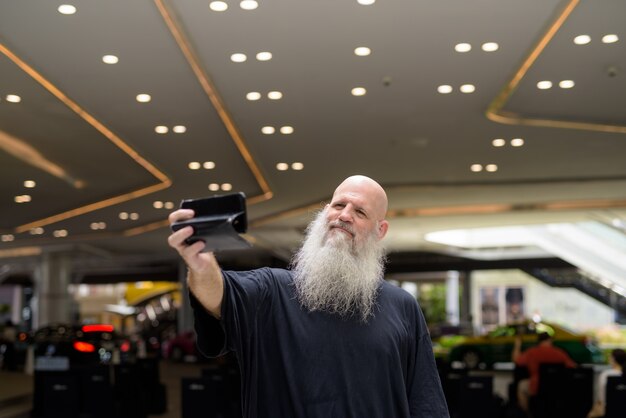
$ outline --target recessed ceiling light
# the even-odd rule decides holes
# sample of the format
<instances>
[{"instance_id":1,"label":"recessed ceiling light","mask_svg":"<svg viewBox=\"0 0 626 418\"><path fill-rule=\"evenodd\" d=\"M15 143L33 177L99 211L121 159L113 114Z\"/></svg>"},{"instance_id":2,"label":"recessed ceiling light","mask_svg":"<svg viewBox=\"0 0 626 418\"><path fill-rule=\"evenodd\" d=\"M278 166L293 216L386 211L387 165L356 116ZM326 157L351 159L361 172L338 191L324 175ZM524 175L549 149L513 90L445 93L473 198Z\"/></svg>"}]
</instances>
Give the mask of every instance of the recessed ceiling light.
<instances>
[{"instance_id":1,"label":"recessed ceiling light","mask_svg":"<svg viewBox=\"0 0 626 418\"><path fill-rule=\"evenodd\" d=\"M75 6L67 4L63 4L58 7L58 12L65 15L71 15L75 14L77 10Z\"/></svg>"},{"instance_id":2,"label":"recessed ceiling light","mask_svg":"<svg viewBox=\"0 0 626 418\"><path fill-rule=\"evenodd\" d=\"M25 194L23 195L19 195L14 197L14 201L17 203L27 203L32 201L32 199L30 195Z\"/></svg>"},{"instance_id":3,"label":"recessed ceiling light","mask_svg":"<svg viewBox=\"0 0 626 418\"><path fill-rule=\"evenodd\" d=\"M119 62L119 58L117 56L113 55L105 55L102 57L102 61L107 64L116 64Z\"/></svg>"},{"instance_id":4,"label":"recessed ceiling light","mask_svg":"<svg viewBox=\"0 0 626 418\"><path fill-rule=\"evenodd\" d=\"M552 86L552 82L547 80L544 80L537 83L537 88L544 90L546 89L550 89Z\"/></svg>"},{"instance_id":5,"label":"recessed ceiling light","mask_svg":"<svg viewBox=\"0 0 626 418\"><path fill-rule=\"evenodd\" d=\"M59 230L57 230L53 231L53 236L59 238L66 237L68 234L67 230L63 229Z\"/></svg>"},{"instance_id":6,"label":"recessed ceiling light","mask_svg":"<svg viewBox=\"0 0 626 418\"><path fill-rule=\"evenodd\" d=\"M499 138L498 139L494 139L492 142L492 145L495 147L501 147L505 145L506 143L507 142L503 139Z\"/></svg>"},{"instance_id":7,"label":"recessed ceiling light","mask_svg":"<svg viewBox=\"0 0 626 418\"><path fill-rule=\"evenodd\" d=\"M244 0L240 2L240 7L245 10L253 10L257 8L258 6L258 2L254 0Z\"/></svg>"},{"instance_id":8,"label":"recessed ceiling light","mask_svg":"<svg viewBox=\"0 0 626 418\"><path fill-rule=\"evenodd\" d=\"M493 52L498 50L500 48L499 47L498 43L494 42L485 42L487 43L483 43L481 47L483 51L488 52Z\"/></svg>"},{"instance_id":9,"label":"recessed ceiling light","mask_svg":"<svg viewBox=\"0 0 626 418\"><path fill-rule=\"evenodd\" d=\"M280 131L281 133L286 135L291 134L294 132L294 128L290 126L284 126L280 128Z\"/></svg>"},{"instance_id":10,"label":"recessed ceiling light","mask_svg":"<svg viewBox=\"0 0 626 418\"><path fill-rule=\"evenodd\" d=\"M5 98L6 101L12 103L17 103L21 102L21 97L17 95L12 94L8 94Z\"/></svg>"},{"instance_id":11,"label":"recessed ceiling light","mask_svg":"<svg viewBox=\"0 0 626 418\"><path fill-rule=\"evenodd\" d=\"M255 101L260 99L261 98L261 94L258 92L250 92L246 94L246 99L250 101Z\"/></svg>"},{"instance_id":12,"label":"recessed ceiling light","mask_svg":"<svg viewBox=\"0 0 626 418\"><path fill-rule=\"evenodd\" d=\"M566 89L572 88L575 86L575 82L572 80L563 80L559 82L559 87Z\"/></svg>"},{"instance_id":13,"label":"recessed ceiling light","mask_svg":"<svg viewBox=\"0 0 626 418\"><path fill-rule=\"evenodd\" d=\"M578 45L584 45L590 43L591 39L589 35L579 35L574 38L574 43Z\"/></svg>"},{"instance_id":14,"label":"recessed ceiling light","mask_svg":"<svg viewBox=\"0 0 626 418\"><path fill-rule=\"evenodd\" d=\"M460 87L460 91L464 93L473 93L475 90L476 89L474 85L470 84L465 84Z\"/></svg>"},{"instance_id":15,"label":"recessed ceiling light","mask_svg":"<svg viewBox=\"0 0 626 418\"><path fill-rule=\"evenodd\" d=\"M520 147L524 145L524 139L520 138L513 138L510 142L511 146L516 147Z\"/></svg>"},{"instance_id":16,"label":"recessed ceiling light","mask_svg":"<svg viewBox=\"0 0 626 418\"><path fill-rule=\"evenodd\" d=\"M180 134L185 133L187 129L185 126L181 125L177 125L172 128L173 132L176 133Z\"/></svg>"},{"instance_id":17,"label":"recessed ceiling light","mask_svg":"<svg viewBox=\"0 0 626 418\"><path fill-rule=\"evenodd\" d=\"M266 52L260 52L256 54L256 59L260 61L268 61L272 59L272 53L270 52Z\"/></svg>"},{"instance_id":18,"label":"recessed ceiling light","mask_svg":"<svg viewBox=\"0 0 626 418\"><path fill-rule=\"evenodd\" d=\"M448 85L440 85L439 87L438 85L437 91L442 94L448 94L452 92L453 90L452 86Z\"/></svg>"},{"instance_id":19,"label":"recessed ceiling light","mask_svg":"<svg viewBox=\"0 0 626 418\"><path fill-rule=\"evenodd\" d=\"M271 126L263 126L261 130L262 133L267 135L274 134L275 132L275 128Z\"/></svg>"},{"instance_id":20,"label":"recessed ceiling light","mask_svg":"<svg viewBox=\"0 0 626 418\"><path fill-rule=\"evenodd\" d=\"M610 43L614 43L619 41L619 39L618 35L614 34L607 34L602 37L602 42L605 43L609 44Z\"/></svg>"},{"instance_id":21,"label":"recessed ceiling light","mask_svg":"<svg viewBox=\"0 0 626 418\"><path fill-rule=\"evenodd\" d=\"M27 188L34 188L36 186L36 182L32 180L27 180L22 184Z\"/></svg>"},{"instance_id":22,"label":"recessed ceiling light","mask_svg":"<svg viewBox=\"0 0 626 418\"><path fill-rule=\"evenodd\" d=\"M45 232L43 227L36 227L31 229L30 229L29 233L32 235L41 235Z\"/></svg>"},{"instance_id":23,"label":"recessed ceiling light","mask_svg":"<svg viewBox=\"0 0 626 418\"><path fill-rule=\"evenodd\" d=\"M483 168L481 164L473 164L470 166L470 170L473 172L478 172L482 171Z\"/></svg>"},{"instance_id":24,"label":"recessed ceiling light","mask_svg":"<svg viewBox=\"0 0 626 418\"><path fill-rule=\"evenodd\" d=\"M156 201L154 202L153 203L153 207L156 209L162 209L164 205L162 201Z\"/></svg>"},{"instance_id":25,"label":"recessed ceiling light","mask_svg":"<svg viewBox=\"0 0 626 418\"><path fill-rule=\"evenodd\" d=\"M280 171L284 171L288 170L289 166L287 163L280 162L282 163L277 163L276 168Z\"/></svg>"},{"instance_id":26,"label":"recessed ceiling light","mask_svg":"<svg viewBox=\"0 0 626 418\"><path fill-rule=\"evenodd\" d=\"M168 131L169 130L167 126L160 125L155 127L155 132L159 134L166 134Z\"/></svg>"},{"instance_id":27,"label":"recessed ceiling light","mask_svg":"<svg viewBox=\"0 0 626 418\"><path fill-rule=\"evenodd\" d=\"M119 219L123 220L127 220L129 218L129 214L126 212L120 212L118 216L119 216Z\"/></svg>"},{"instance_id":28,"label":"recessed ceiling light","mask_svg":"<svg viewBox=\"0 0 626 418\"><path fill-rule=\"evenodd\" d=\"M201 165L199 162L191 162L188 164L188 168L192 170L196 170L200 169Z\"/></svg>"},{"instance_id":29,"label":"recessed ceiling light","mask_svg":"<svg viewBox=\"0 0 626 418\"><path fill-rule=\"evenodd\" d=\"M454 46L456 51L461 53L468 52L472 49L471 44L467 43L460 43Z\"/></svg>"},{"instance_id":30,"label":"recessed ceiling light","mask_svg":"<svg viewBox=\"0 0 626 418\"><path fill-rule=\"evenodd\" d=\"M494 172L498 170L498 166L495 164L487 164L485 167L486 171L490 172Z\"/></svg>"},{"instance_id":31,"label":"recessed ceiling light","mask_svg":"<svg viewBox=\"0 0 626 418\"><path fill-rule=\"evenodd\" d=\"M139 94L136 96L136 100L141 103L146 103L151 101L151 96L148 94Z\"/></svg>"},{"instance_id":32,"label":"recessed ceiling light","mask_svg":"<svg viewBox=\"0 0 626 418\"><path fill-rule=\"evenodd\" d=\"M164 208L168 210L170 210L174 208L174 203L170 201L168 201L164 203Z\"/></svg>"},{"instance_id":33,"label":"recessed ceiling light","mask_svg":"<svg viewBox=\"0 0 626 418\"><path fill-rule=\"evenodd\" d=\"M241 53L235 53L231 55L231 61L238 63L244 62L247 60L247 56L245 54Z\"/></svg>"},{"instance_id":34,"label":"recessed ceiling light","mask_svg":"<svg viewBox=\"0 0 626 418\"><path fill-rule=\"evenodd\" d=\"M212 1L209 5L210 9L214 11L220 12L225 11L228 9L228 5L226 2L222 1Z\"/></svg>"},{"instance_id":35,"label":"recessed ceiling light","mask_svg":"<svg viewBox=\"0 0 626 418\"><path fill-rule=\"evenodd\" d=\"M216 183L212 183L208 185L209 190L212 191L218 191L220 189L220 185Z\"/></svg>"},{"instance_id":36,"label":"recessed ceiling light","mask_svg":"<svg viewBox=\"0 0 626 418\"><path fill-rule=\"evenodd\" d=\"M93 230L98 230L105 229L106 227L106 223L104 222L94 222L90 224L90 228Z\"/></svg>"},{"instance_id":37,"label":"recessed ceiling light","mask_svg":"<svg viewBox=\"0 0 626 418\"><path fill-rule=\"evenodd\" d=\"M9 242L14 241L14 235L10 234L5 234L1 236L1 241L4 242Z\"/></svg>"},{"instance_id":38,"label":"recessed ceiling light","mask_svg":"<svg viewBox=\"0 0 626 418\"><path fill-rule=\"evenodd\" d=\"M366 89L362 87L356 87L351 90L351 94L354 96L362 96L366 94Z\"/></svg>"},{"instance_id":39,"label":"recessed ceiling light","mask_svg":"<svg viewBox=\"0 0 626 418\"><path fill-rule=\"evenodd\" d=\"M358 3L362 5L371 5L375 3L375 0L357 0Z\"/></svg>"},{"instance_id":40,"label":"recessed ceiling light","mask_svg":"<svg viewBox=\"0 0 626 418\"><path fill-rule=\"evenodd\" d=\"M293 164L292 162L291 168L296 171L298 171L303 170L304 166L304 164L300 162L294 162Z\"/></svg>"},{"instance_id":41,"label":"recessed ceiling light","mask_svg":"<svg viewBox=\"0 0 626 418\"><path fill-rule=\"evenodd\" d=\"M358 56L367 56L371 54L371 49L367 47L357 47L356 49L355 47L354 53Z\"/></svg>"},{"instance_id":42,"label":"recessed ceiling light","mask_svg":"<svg viewBox=\"0 0 626 418\"><path fill-rule=\"evenodd\" d=\"M132 220L138 220L139 218L139 214L134 212L129 214L129 218Z\"/></svg>"},{"instance_id":43,"label":"recessed ceiling light","mask_svg":"<svg viewBox=\"0 0 626 418\"><path fill-rule=\"evenodd\" d=\"M267 96L268 96L269 99L274 100L278 100L282 98L283 96L283 94L279 91L270 91Z\"/></svg>"},{"instance_id":44,"label":"recessed ceiling light","mask_svg":"<svg viewBox=\"0 0 626 418\"><path fill-rule=\"evenodd\" d=\"M233 187L230 183L223 183L221 186L221 190L226 191L231 191Z\"/></svg>"},{"instance_id":45,"label":"recessed ceiling light","mask_svg":"<svg viewBox=\"0 0 626 418\"><path fill-rule=\"evenodd\" d=\"M216 165L213 161L207 161L203 163L203 168L208 169L214 169Z\"/></svg>"}]
</instances>

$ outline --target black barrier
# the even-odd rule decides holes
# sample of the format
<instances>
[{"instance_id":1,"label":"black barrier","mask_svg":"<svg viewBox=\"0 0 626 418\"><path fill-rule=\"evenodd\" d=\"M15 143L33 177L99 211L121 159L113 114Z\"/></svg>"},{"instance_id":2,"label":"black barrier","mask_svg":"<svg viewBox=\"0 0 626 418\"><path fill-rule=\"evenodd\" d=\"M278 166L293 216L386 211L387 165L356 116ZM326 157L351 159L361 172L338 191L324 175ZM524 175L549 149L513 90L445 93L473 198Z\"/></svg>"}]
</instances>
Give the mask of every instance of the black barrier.
<instances>
[{"instance_id":1,"label":"black barrier","mask_svg":"<svg viewBox=\"0 0 626 418\"><path fill-rule=\"evenodd\" d=\"M114 393L116 401L116 416L119 418L147 418L147 395L142 385L139 366L132 364L126 364L124 365L118 365L114 366Z\"/></svg>"},{"instance_id":2,"label":"black barrier","mask_svg":"<svg viewBox=\"0 0 626 418\"><path fill-rule=\"evenodd\" d=\"M74 374L67 372L60 372L56 374L49 374L42 377L43 398L42 417L47 418L57 418L61 417L68 418L77 418L79 415L80 403L78 382Z\"/></svg>"},{"instance_id":3,"label":"black barrier","mask_svg":"<svg viewBox=\"0 0 626 418\"><path fill-rule=\"evenodd\" d=\"M145 360L137 363L112 366L84 366L62 371L35 371L34 381L32 418L141 418L145 418L149 414L161 414L167 411L166 387L159 381L158 361Z\"/></svg>"},{"instance_id":4,"label":"black barrier","mask_svg":"<svg viewBox=\"0 0 626 418\"><path fill-rule=\"evenodd\" d=\"M182 418L232 418L237 416L241 416L241 412L237 415L233 415L231 404L225 397L225 381L223 376L217 375L210 375L212 376L199 378L183 378L181 384L181 398Z\"/></svg>"},{"instance_id":5,"label":"black barrier","mask_svg":"<svg viewBox=\"0 0 626 418\"><path fill-rule=\"evenodd\" d=\"M137 359L137 365L146 401L146 410L148 414L162 414L166 412L167 406L167 396L166 387L160 382L159 359L153 358Z\"/></svg>"},{"instance_id":6,"label":"black barrier","mask_svg":"<svg viewBox=\"0 0 626 418\"><path fill-rule=\"evenodd\" d=\"M459 401L458 418L495 418L499 417L501 412L499 404L493 393L493 376L464 376L460 382L458 399Z\"/></svg>"},{"instance_id":7,"label":"black barrier","mask_svg":"<svg viewBox=\"0 0 626 418\"><path fill-rule=\"evenodd\" d=\"M80 388L81 400L81 416L96 418L110 418L115 416L115 401L111 379L111 371L109 367L105 366L94 366L96 367L85 368L80 371L80 380L81 384Z\"/></svg>"}]
</instances>

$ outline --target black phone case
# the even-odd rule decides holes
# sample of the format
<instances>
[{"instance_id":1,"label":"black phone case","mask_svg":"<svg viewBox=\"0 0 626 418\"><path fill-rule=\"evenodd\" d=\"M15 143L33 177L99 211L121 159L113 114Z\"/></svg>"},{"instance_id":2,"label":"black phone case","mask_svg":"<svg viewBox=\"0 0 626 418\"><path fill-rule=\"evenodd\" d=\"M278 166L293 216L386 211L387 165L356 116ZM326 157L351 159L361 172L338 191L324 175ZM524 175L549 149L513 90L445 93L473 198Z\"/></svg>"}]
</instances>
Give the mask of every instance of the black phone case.
<instances>
[{"instance_id":1,"label":"black phone case","mask_svg":"<svg viewBox=\"0 0 626 418\"><path fill-rule=\"evenodd\" d=\"M203 251L216 251L248 248L251 246L246 240L239 236L240 233L245 233L247 229L247 214L244 194L240 192L226 195L217 195L205 198L193 199L186 199L181 202L180 208L191 209L196 213L193 219L173 223L170 228L175 231L187 226L192 226L194 230L193 235L185 241L189 245L202 240L205 244Z\"/></svg>"}]
</instances>

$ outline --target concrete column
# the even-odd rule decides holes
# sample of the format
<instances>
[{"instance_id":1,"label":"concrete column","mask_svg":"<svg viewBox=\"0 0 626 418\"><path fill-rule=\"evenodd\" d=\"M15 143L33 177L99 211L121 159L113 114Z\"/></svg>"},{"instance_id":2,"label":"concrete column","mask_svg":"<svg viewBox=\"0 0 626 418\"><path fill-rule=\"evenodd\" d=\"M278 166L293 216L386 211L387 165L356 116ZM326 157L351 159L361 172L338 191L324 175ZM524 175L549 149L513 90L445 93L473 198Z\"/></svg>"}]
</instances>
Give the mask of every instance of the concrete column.
<instances>
[{"instance_id":1,"label":"concrete column","mask_svg":"<svg viewBox=\"0 0 626 418\"><path fill-rule=\"evenodd\" d=\"M446 317L449 324L454 326L459 325L460 314L459 303L459 271L448 271L446 277Z\"/></svg>"},{"instance_id":2,"label":"concrete column","mask_svg":"<svg viewBox=\"0 0 626 418\"><path fill-rule=\"evenodd\" d=\"M35 271L35 280L33 304L33 326L35 329L48 324L56 322L71 323L74 318L74 304L72 299L68 292L68 286L71 282L71 277L72 261L69 253L59 252L47 252L42 255L41 261Z\"/></svg>"},{"instance_id":3,"label":"concrete column","mask_svg":"<svg viewBox=\"0 0 626 418\"><path fill-rule=\"evenodd\" d=\"M461 323L462 327L466 329L467 332L474 332L474 328L473 319L471 311L472 297L472 288L471 271L464 271L461 275L462 290L461 307Z\"/></svg>"},{"instance_id":4,"label":"concrete column","mask_svg":"<svg viewBox=\"0 0 626 418\"><path fill-rule=\"evenodd\" d=\"M184 332L193 329L193 313L189 302L187 280L186 282L187 272L187 267L183 262L179 262L179 269L178 277L181 287L181 305L177 315L178 332Z\"/></svg>"}]
</instances>

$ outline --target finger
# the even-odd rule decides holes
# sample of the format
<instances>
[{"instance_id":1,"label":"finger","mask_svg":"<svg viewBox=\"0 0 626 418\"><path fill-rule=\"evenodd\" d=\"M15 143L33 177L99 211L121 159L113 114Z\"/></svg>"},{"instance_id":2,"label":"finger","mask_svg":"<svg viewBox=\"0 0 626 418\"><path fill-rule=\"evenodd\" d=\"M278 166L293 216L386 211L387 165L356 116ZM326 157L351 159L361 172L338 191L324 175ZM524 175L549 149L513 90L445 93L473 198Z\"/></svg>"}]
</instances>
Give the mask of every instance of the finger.
<instances>
[{"instance_id":1,"label":"finger","mask_svg":"<svg viewBox=\"0 0 626 418\"><path fill-rule=\"evenodd\" d=\"M203 255L202 251L204 250L205 244L203 241L198 241L190 245L185 246L180 253L190 269L198 271L202 271L207 264L207 261L203 259L202 255Z\"/></svg>"},{"instance_id":2,"label":"finger","mask_svg":"<svg viewBox=\"0 0 626 418\"><path fill-rule=\"evenodd\" d=\"M179 209L169 214L168 219L170 224L179 221L193 218L195 215L194 211L190 209Z\"/></svg>"},{"instance_id":3,"label":"finger","mask_svg":"<svg viewBox=\"0 0 626 418\"><path fill-rule=\"evenodd\" d=\"M180 252L186 245L184 242L186 239L193 235L193 227L187 226L177 231L172 233L168 238L168 242L170 246L176 249Z\"/></svg>"}]
</instances>

